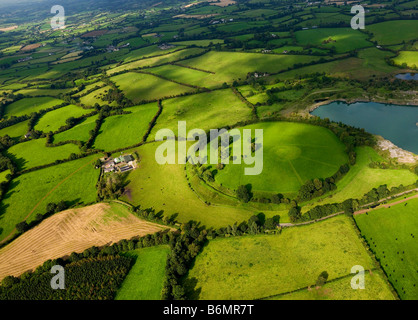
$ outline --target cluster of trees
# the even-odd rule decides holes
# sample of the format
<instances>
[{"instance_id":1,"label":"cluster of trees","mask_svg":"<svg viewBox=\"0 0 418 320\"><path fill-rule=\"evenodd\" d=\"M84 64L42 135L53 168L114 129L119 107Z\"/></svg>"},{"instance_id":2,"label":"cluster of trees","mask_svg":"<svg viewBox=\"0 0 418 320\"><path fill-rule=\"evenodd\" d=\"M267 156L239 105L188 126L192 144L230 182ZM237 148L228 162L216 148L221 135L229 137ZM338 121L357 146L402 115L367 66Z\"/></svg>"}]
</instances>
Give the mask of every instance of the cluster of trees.
<instances>
[{"instance_id":1,"label":"cluster of trees","mask_svg":"<svg viewBox=\"0 0 418 320\"><path fill-rule=\"evenodd\" d=\"M318 178L311 180L307 181L304 185L302 185L298 193L297 199L301 202L303 201L307 201L312 199L323 195L330 191L337 189L336 182L342 178L350 169L348 164L343 164L345 165L340 166L339 170L332 176L325 179L318 179Z\"/></svg>"},{"instance_id":2,"label":"cluster of trees","mask_svg":"<svg viewBox=\"0 0 418 320\"><path fill-rule=\"evenodd\" d=\"M176 238L170 242L171 252L168 258L166 268L166 277L162 292L162 298L165 300L184 300L186 297L186 292L181 279L186 275L193 261L207 241L207 231L196 222L191 221L181 226L181 234L176 234Z\"/></svg>"},{"instance_id":3,"label":"cluster of trees","mask_svg":"<svg viewBox=\"0 0 418 320\"><path fill-rule=\"evenodd\" d=\"M19 278L11 276L4 278L0 287L0 300L113 300L118 290L133 264L133 258L119 255L110 255L91 258L86 258L73 262L70 260L65 261L61 259L46 262L32 273L28 272L24 274ZM51 282L53 275L50 271L53 265L60 265L64 267L65 273L65 289L51 289Z\"/></svg>"},{"instance_id":4,"label":"cluster of trees","mask_svg":"<svg viewBox=\"0 0 418 320\"><path fill-rule=\"evenodd\" d=\"M36 214L35 219L32 221L28 223L26 220L16 224L16 229L19 233L23 233L34 227L45 219L54 214L65 210L69 208L69 206L65 201L61 201L57 203L49 203L46 208L45 214Z\"/></svg>"},{"instance_id":5,"label":"cluster of trees","mask_svg":"<svg viewBox=\"0 0 418 320\"><path fill-rule=\"evenodd\" d=\"M97 195L98 201L105 199L118 199L123 193L125 184L124 179L124 175L113 173L108 174L110 175L102 176L97 185Z\"/></svg>"},{"instance_id":6,"label":"cluster of trees","mask_svg":"<svg viewBox=\"0 0 418 320\"><path fill-rule=\"evenodd\" d=\"M233 236L252 235L269 232L276 230L280 223L280 216L278 215L267 219L263 213L259 213L258 215L253 215L248 221L244 221L238 224L238 223L217 229L208 229L208 237L212 238Z\"/></svg>"}]
</instances>

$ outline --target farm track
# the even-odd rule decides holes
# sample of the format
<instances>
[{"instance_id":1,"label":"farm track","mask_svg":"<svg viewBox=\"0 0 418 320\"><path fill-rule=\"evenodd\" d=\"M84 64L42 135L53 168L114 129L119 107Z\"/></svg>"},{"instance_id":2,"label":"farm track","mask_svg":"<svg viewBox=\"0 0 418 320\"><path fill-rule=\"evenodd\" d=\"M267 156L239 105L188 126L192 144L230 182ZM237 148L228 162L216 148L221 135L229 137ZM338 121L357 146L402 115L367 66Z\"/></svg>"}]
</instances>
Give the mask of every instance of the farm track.
<instances>
[{"instance_id":1,"label":"farm track","mask_svg":"<svg viewBox=\"0 0 418 320\"><path fill-rule=\"evenodd\" d=\"M101 246L117 242L123 239L129 239L135 236L142 236L169 228L157 224L142 220L131 214L121 217L112 213L110 204L101 203L92 206L79 209L73 209L61 212L45 220L41 224L22 235L10 244L0 250L0 280L9 275L18 276L26 271L34 269L48 259L55 259L69 255L73 252L81 252L93 246Z\"/></svg>"}]
</instances>

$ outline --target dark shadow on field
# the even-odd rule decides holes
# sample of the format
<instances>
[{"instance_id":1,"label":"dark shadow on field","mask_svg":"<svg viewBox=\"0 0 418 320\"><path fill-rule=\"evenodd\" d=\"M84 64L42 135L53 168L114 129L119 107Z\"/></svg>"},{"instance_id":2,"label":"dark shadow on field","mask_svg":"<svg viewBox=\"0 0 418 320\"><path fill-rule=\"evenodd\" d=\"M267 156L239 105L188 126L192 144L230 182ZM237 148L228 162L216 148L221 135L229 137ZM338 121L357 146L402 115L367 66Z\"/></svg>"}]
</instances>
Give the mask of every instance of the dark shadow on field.
<instances>
[{"instance_id":1,"label":"dark shadow on field","mask_svg":"<svg viewBox=\"0 0 418 320\"><path fill-rule=\"evenodd\" d=\"M193 277L194 278L189 278L185 279L184 283L183 283L186 293L187 298L193 300L199 300L200 294L202 289L200 288L196 288L198 282L197 278Z\"/></svg>"},{"instance_id":2,"label":"dark shadow on field","mask_svg":"<svg viewBox=\"0 0 418 320\"><path fill-rule=\"evenodd\" d=\"M17 158L15 155L8 152L6 152L6 157L7 157L14 163L15 163L18 169L19 170L23 170L28 168L25 167L28 162L26 159L22 158Z\"/></svg>"},{"instance_id":3,"label":"dark shadow on field","mask_svg":"<svg viewBox=\"0 0 418 320\"><path fill-rule=\"evenodd\" d=\"M253 187L252 184L249 184L245 185L245 186L248 191L251 198L253 198L253 196L254 196L252 191Z\"/></svg>"}]
</instances>

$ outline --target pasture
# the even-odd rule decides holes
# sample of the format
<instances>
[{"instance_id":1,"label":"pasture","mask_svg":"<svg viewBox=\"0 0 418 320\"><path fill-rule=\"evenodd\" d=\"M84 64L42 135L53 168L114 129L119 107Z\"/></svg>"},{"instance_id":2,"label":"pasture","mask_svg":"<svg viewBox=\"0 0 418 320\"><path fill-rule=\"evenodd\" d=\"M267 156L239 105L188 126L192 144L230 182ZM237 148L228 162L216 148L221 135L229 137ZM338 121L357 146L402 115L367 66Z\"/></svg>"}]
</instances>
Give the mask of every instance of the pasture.
<instances>
[{"instance_id":1,"label":"pasture","mask_svg":"<svg viewBox=\"0 0 418 320\"><path fill-rule=\"evenodd\" d=\"M406 66L410 68L417 69L418 65L418 51L401 51L398 56L393 59L396 65L404 67L405 66Z\"/></svg>"},{"instance_id":2,"label":"pasture","mask_svg":"<svg viewBox=\"0 0 418 320\"><path fill-rule=\"evenodd\" d=\"M24 272L35 269L45 261L49 259L55 259L69 255L73 252L80 253L93 246L102 246L117 242L123 239L129 239L135 236L143 236L163 230L164 226L142 220L133 215L127 207L119 204L101 203L78 209L71 209L56 214L43 221L37 226L24 234L10 244L0 250L0 280L6 275L18 276ZM163 264L163 271L166 264Z\"/></svg>"},{"instance_id":3,"label":"pasture","mask_svg":"<svg viewBox=\"0 0 418 320\"><path fill-rule=\"evenodd\" d=\"M122 90L126 97L134 103L142 103L140 102L159 99L167 97L177 96L186 93L195 91L195 89L162 79L152 75L139 73L129 72L111 78L111 82L112 80L120 90Z\"/></svg>"},{"instance_id":4,"label":"pasture","mask_svg":"<svg viewBox=\"0 0 418 320\"><path fill-rule=\"evenodd\" d=\"M99 157L95 155L89 157L65 163L48 168L39 170L21 175L12 181L10 188L4 197L0 207L0 242L14 232L15 225L20 222L26 219L32 220L37 213L44 214L47 203L65 201L72 205L86 205L96 200L96 190L95 186L99 175L99 170L94 170L93 161Z\"/></svg>"},{"instance_id":5,"label":"pasture","mask_svg":"<svg viewBox=\"0 0 418 320\"><path fill-rule=\"evenodd\" d=\"M359 31L348 28L320 28L316 29L312 29L299 31L295 32L296 41L300 44L305 46L310 44L320 46L326 48L330 48L335 47L337 53L341 53L350 51L361 48L372 46L372 43L366 40L367 36Z\"/></svg>"},{"instance_id":6,"label":"pasture","mask_svg":"<svg viewBox=\"0 0 418 320\"><path fill-rule=\"evenodd\" d=\"M98 135L95 140L94 147L101 150L110 151L125 147L133 146L143 141L143 138L148 129L149 124L158 111L157 103L150 103L150 104L133 107L125 109L125 111L131 111L131 114L116 115L105 119L102 125Z\"/></svg>"},{"instance_id":7,"label":"pasture","mask_svg":"<svg viewBox=\"0 0 418 320\"><path fill-rule=\"evenodd\" d=\"M67 144L55 147L46 147L46 138L39 139L33 140L17 144L8 149L7 153L15 162L20 170L28 169L35 167L53 163L57 160L61 160L68 159L72 153L79 154L80 152L79 147L74 144Z\"/></svg>"},{"instance_id":8,"label":"pasture","mask_svg":"<svg viewBox=\"0 0 418 320\"><path fill-rule=\"evenodd\" d=\"M377 41L379 45L389 45L400 44L404 41L408 41L416 39L416 31L418 28L418 20L396 20L392 21L387 21L366 26L367 28L373 35L372 40Z\"/></svg>"},{"instance_id":9,"label":"pasture","mask_svg":"<svg viewBox=\"0 0 418 320\"><path fill-rule=\"evenodd\" d=\"M24 136L28 131L28 124L29 120L21 122L20 122L14 125L0 129L0 137L7 135L12 138L14 139L18 139Z\"/></svg>"},{"instance_id":10,"label":"pasture","mask_svg":"<svg viewBox=\"0 0 418 320\"><path fill-rule=\"evenodd\" d=\"M155 159L155 153L158 143L153 143L144 145L136 149L141 159L137 169L129 172L127 179L129 183L125 188L125 193L121 199L130 203L136 206L140 205L142 209L153 208L157 212L162 211L165 216L178 215L176 219L180 222L187 222L191 220L200 221L207 227L220 227L249 219L253 215L259 212L248 208L238 203L231 205L219 204L221 205L208 205L191 190L186 179L184 165L159 165ZM272 216L277 213L271 213Z\"/></svg>"},{"instance_id":11,"label":"pasture","mask_svg":"<svg viewBox=\"0 0 418 320\"><path fill-rule=\"evenodd\" d=\"M88 141L90 134L89 132L94 129L96 124L95 122L98 118L99 114L91 117L85 118L82 122L68 130L62 132L54 135L54 143L57 143L70 140L76 140L84 142Z\"/></svg>"},{"instance_id":12,"label":"pasture","mask_svg":"<svg viewBox=\"0 0 418 320\"><path fill-rule=\"evenodd\" d=\"M167 246L158 246L156 247L144 248L124 253L124 255L135 258L135 263L124 280L116 295L116 300L161 300L161 296L165 275L166 260L171 248Z\"/></svg>"},{"instance_id":13,"label":"pasture","mask_svg":"<svg viewBox=\"0 0 418 320\"><path fill-rule=\"evenodd\" d=\"M267 122L246 126L241 129L251 129L254 136L254 129L262 129L264 137L263 145L264 161L263 171L260 175L254 176L244 175L244 169L248 166L244 162L240 165L232 164L227 165L215 175L216 182L225 187L235 190L241 185L250 185L252 191L271 192L288 194L297 192L301 186L310 179L330 177L337 172L340 166L348 162L348 158L345 152L345 147L331 131L322 127L298 123L282 122Z\"/></svg>"},{"instance_id":14,"label":"pasture","mask_svg":"<svg viewBox=\"0 0 418 320\"><path fill-rule=\"evenodd\" d=\"M39 112L37 111L48 109L61 104L65 101L50 97L37 97L35 98L25 98L8 105L5 109L5 116L16 116L16 117L24 115L29 115L34 112Z\"/></svg>"},{"instance_id":15,"label":"pasture","mask_svg":"<svg viewBox=\"0 0 418 320\"><path fill-rule=\"evenodd\" d=\"M35 125L35 129L44 132L54 132L61 128L61 127L66 125L66 120L72 117L77 118L92 112L92 110L87 110L74 105L68 105L68 106L51 111L43 115L39 120L36 126Z\"/></svg>"},{"instance_id":16,"label":"pasture","mask_svg":"<svg viewBox=\"0 0 418 320\"><path fill-rule=\"evenodd\" d=\"M156 124L151 133L150 140L155 140L155 135L160 129L167 128L172 130L177 137L178 121L186 121L188 130L199 128L205 130L220 128L250 119L251 119L251 109L247 106L233 93L231 89L225 89L213 92L196 94L189 96L170 99L162 101L163 109L162 113L159 117Z\"/></svg>"},{"instance_id":17,"label":"pasture","mask_svg":"<svg viewBox=\"0 0 418 320\"><path fill-rule=\"evenodd\" d=\"M417 236L418 224L418 199L413 199L403 203L394 205L389 208L384 208L371 211L366 214L356 215L355 218L357 224L363 235L385 271L390 281L395 288L401 299L414 300L418 299L418 278L416 268L418 264L418 257L416 253L418 249L417 242L414 237Z\"/></svg>"},{"instance_id":18,"label":"pasture","mask_svg":"<svg viewBox=\"0 0 418 320\"><path fill-rule=\"evenodd\" d=\"M367 270L374 270L374 265L372 260L355 231L350 219L345 216L340 216L307 226L284 229L279 235L263 235L220 238L211 241L198 256L185 281L185 285L190 299L221 299L248 300L265 298L313 286L321 272L326 271L329 275L328 281L350 275L351 268L356 265L361 265ZM339 292L351 291L350 281L347 281ZM385 284L380 282L381 290L386 290Z\"/></svg>"}]
</instances>

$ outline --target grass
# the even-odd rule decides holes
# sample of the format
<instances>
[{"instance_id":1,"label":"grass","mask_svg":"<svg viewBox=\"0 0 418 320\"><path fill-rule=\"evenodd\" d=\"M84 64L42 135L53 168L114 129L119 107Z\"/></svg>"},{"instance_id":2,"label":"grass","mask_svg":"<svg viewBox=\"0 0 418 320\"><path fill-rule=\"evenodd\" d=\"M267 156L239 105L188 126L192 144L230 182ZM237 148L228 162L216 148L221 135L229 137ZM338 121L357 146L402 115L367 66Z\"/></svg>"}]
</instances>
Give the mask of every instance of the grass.
<instances>
[{"instance_id":1,"label":"grass","mask_svg":"<svg viewBox=\"0 0 418 320\"><path fill-rule=\"evenodd\" d=\"M74 105L71 105L49 112L42 116L35 127L35 129L44 132L54 132L61 128L61 127L66 125L66 120L72 117L77 118L82 116L91 112L93 110L87 110Z\"/></svg>"},{"instance_id":2,"label":"grass","mask_svg":"<svg viewBox=\"0 0 418 320\"><path fill-rule=\"evenodd\" d=\"M63 160L68 158L72 152L76 154L80 153L78 146L71 144L66 144L61 146L55 147L45 147L46 138L42 139L33 140L26 142L17 144L8 149L8 153L12 158L15 162L20 170L28 169L30 168L48 164L53 163L57 160Z\"/></svg>"},{"instance_id":3,"label":"grass","mask_svg":"<svg viewBox=\"0 0 418 320\"><path fill-rule=\"evenodd\" d=\"M95 187L99 174L99 170L95 170L92 163L98 156L95 155L55 166L21 175L11 182L11 187L5 195L0 207L0 241L9 235L14 229L16 224L30 216L30 221L37 213L44 214L48 203L52 202L67 201L70 205L81 204L88 204L96 201L96 191Z\"/></svg>"},{"instance_id":4,"label":"grass","mask_svg":"<svg viewBox=\"0 0 418 320\"><path fill-rule=\"evenodd\" d=\"M320 28L316 29L312 29L299 31L295 33L296 39L299 44L304 45L309 45L307 44L315 45L327 48L335 47L337 53L341 53L346 52L365 47L372 46L372 43L367 41L367 35L364 34L357 30L354 30L350 28ZM333 41L329 43L323 43L329 39L332 39Z\"/></svg>"},{"instance_id":5,"label":"grass","mask_svg":"<svg viewBox=\"0 0 418 320\"><path fill-rule=\"evenodd\" d=\"M418 297L418 286L416 265L418 265L418 257L416 253L418 249L417 241L414 238L418 229L418 221L417 217L418 205L418 199L413 199L407 202L395 205L389 208L378 209L365 214L355 216L356 222L360 229L362 234L370 245L371 249L379 260L390 281L398 293L401 299L416 300Z\"/></svg>"},{"instance_id":6,"label":"grass","mask_svg":"<svg viewBox=\"0 0 418 320\"><path fill-rule=\"evenodd\" d=\"M107 101L102 100L103 96L112 88L109 86L105 86L90 93L80 98L80 103L83 105L93 107L96 103L100 105L101 106L106 105L115 106L118 104L114 100L111 104Z\"/></svg>"},{"instance_id":7,"label":"grass","mask_svg":"<svg viewBox=\"0 0 418 320\"><path fill-rule=\"evenodd\" d=\"M5 116L16 116L29 115L34 112L39 112L37 111L43 110L59 105L65 101L49 97L38 97L36 98L25 98L17 101L7 106L5 110Z\"/></svg>"},{"instance_id":8,"label":"grass","mask_svg":"<svg viewBox=\"0 0 418 320\"><path fill-rule=\"evenodd\" d=\"M305 63L319 60L319 57L300 55L275 55L256 53L228 52L220 52L210 51L204 55L181 62L182 65L194 67L216 73L214 78L221 84L224 82L230 83L234 80L245 79L249 72L264 72L271 73L286 70L294 65L298 63Z\"/></svg>"},{"instance_id":9,"label":"grass","mask_svg":"<svg viewBox=\"0 0 418 320\"><path fill-rule=\"evenodd\" d=\"M272 297L267 300L394 300L395 298L393 294L390 290L381 272L377 271L373 271L372 273L365 273L365 289L353 290L347 290L347 285L349 287L352 275L341 279L326 283L323 287L312 287L295 292Z\"/></svg>"},{"instance_id":10,"label":"grass","mask_svg":"<svg viewBox=\"0 0 418 320\"><path fill-rule=\"evenodd\" d=\"M88 141L90 136L89 132L94 129L96 124L95 122L98 118L98 115L96 115L91 117L85 118L82 122L70 129L60 133L54 135L54 143L57 143L70 140L76 140L84 142Z\"/></svg>"},{"instance_id":11,"label":"grass","mask_svg":"<svg viewBox=\"0 0 418 320\"><path fill-rule=\"evenodd\" d=\"M165 80L152 75L129 72L129 73L122 74L111 78L111 79L124 93L126 97L135 103L139 103L143 101L147 101L159 99L166 97L176 96L184 93L196 91L195 89Z\"/></svg>"},{"instance_id":12,"label":"grass","mask_svg":"<svg viewBox=\"0 0 418 320\"><path fill-rule=\"evenodd\" d=\"M264 159L263 172L256 176L244 176L244 168L249 166L245 164L239 165L232 164L228 165L215 176L216 182L225 187L235 190L241 185L251 185L253 191L288 193L296 193L304 183L313 178L325 178L331 176L338 171L339 167L348 161L344 146L332 132L322 127L304 124L285 122L266 122L244 127L241 129L251 129L253 134L255 129L262 129L264 137L263 146Z\"/></svg>"},{"instance_id":13,"label":"grass","mask_svg":"<svg viewBox=\"0 0 418 320\"><path fill-rule=\"evenodd\" d=\"M357 199L362 198L362 196L373 188L377 188L381 185L386 184L389 188L403 184L404 185L409 185L413 183L417 180L417 175L406 169L378 169L370 168L369 165L373 160L378 162L383 160L376 152L375 150L369 147L360 147L356 149L357 155L357 160L355 165L351 167L350 171L339 181L337 183L337 191L329 196L329 195L321 201L321 204L334 203L338 203L350 198ZM310 207L307 206L302 209L306 210Z\"/></svg>"},{"instance_id":14,"label":"grass","mask_svg":"<svg viewBox=\"0 0 418 320\"><path fill-rule=\"evenodd\" d=\"M27 121L20 122L16 124L9 127L4 128L0 130L0 136L10 135L9 136L14 139L18 139L23 136L28 132L28 121L29 123L28 119Z\"/></svg>"},{"instance_id":15,"label":"grass","mask_svg":"<svg viewBox=\"0 0 418 320\"><path fill-rule=\"evenodd\" d=\"M396 65L403 66L405 63L407 67L409 67L415 69L417 69L418 63L418 51L401 51L397 57L393 59Z\"/></svg>"},{"instance_id":16,"label":"grass","mask_svg":"<svg viewBox=\"0 0 418 320\"><path fill-rule=\"evenodd\" d=\"M247 120L251 118L251 109L244 104L230 89L226 89L207 93L203 93L190 96L171 99L163 101L163 110L157 121L156 125L152 131L150 136L150 140L155 139L155 134L161 129L167 128L172 130L177 135L178 121L186 121L188 130L199 128L205 130L220 128L228 125L232 125L238 122Z\"/></svg>"},{"instance_id":17,"label":"grass","mask_svg":"<svg viewBox=\"0 0 418 320\"><path fill-rule=\"evenodd\" d=\"M187 222L191 220L199 221L208 227L220 227L249 219L253 215L259 212L238 203L234 205L208 205L193 192L188 185L185 175L184 165L159 165L155 159L155 152L158 145L157 143L146 144L134 150L139 154L141 160L137 169L130 172L127 178L129 183L125 188L126 192L121 199L135 205L140 205L142 209L153 208L158 212L162 210L165 216L178 215L177 220L181 222Z\"/></svg>"},{"instance_id":18,"label":"grass","mask_svg":"<svg viewBox=\"0 0 418 320\"><path fill-rule=\"evenodd\" d=\"M98 135L95 140L94 147L101 150L110 151L115 150L119 148L132 146L141 142L148 128L149 124L158 111L157 103L150 103L152 104L143 105L129 108L124 110L133 112L130 114L118 115L106 118L102 125Z\"/></svg>"},{"instance_id":19,"label":"grass","mask_svg":"<svg viewBox=\"0 0 418 320\"><path fill-rule=\"evenodd\" d=\"M388 45L399 44L404 41L408 41L416 39L416 31L418 27L418 20L396 20L394 21L387 21L367 26L367 30L374 35L372 40L377 41L379 45Z\"/></svg>"},{"instance_id":20,"label":"grass","mask_svg":"<svg viewBox=\"0 0 418 320\"><path fill-rule=\"evenodd\" d=\"M126 277L116 295L116 300L161 300L161 296L165 274L165 269L167 257L170 251L169 246L159 246L155 247L141 249L124 253L128 256L135 258L135 263Z\"/></svg>"},{"instance_id":21,"label":"grass","mask_svg":"<svg viewBox=\"0 0 418 320\"><path fill-rule=\"evenodd\" d=\"M248 300L265 298L313 286L321 272L326 271L329 275L328 281L349 275L353 266L360 265L367 270L374 269L372 260L355 231L349 218L345 216L339 216L313 225L294 228L284 229L280 235L264 235L221 238L210 241L201 254L197 257L194 265L189 273L185 284L190 298L197 299ZM349 280L340 293L352 290ZM388 290L387 285L382 283L380 290Z\"/></svg>"}]
</instances>

